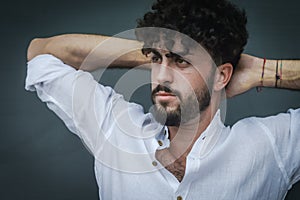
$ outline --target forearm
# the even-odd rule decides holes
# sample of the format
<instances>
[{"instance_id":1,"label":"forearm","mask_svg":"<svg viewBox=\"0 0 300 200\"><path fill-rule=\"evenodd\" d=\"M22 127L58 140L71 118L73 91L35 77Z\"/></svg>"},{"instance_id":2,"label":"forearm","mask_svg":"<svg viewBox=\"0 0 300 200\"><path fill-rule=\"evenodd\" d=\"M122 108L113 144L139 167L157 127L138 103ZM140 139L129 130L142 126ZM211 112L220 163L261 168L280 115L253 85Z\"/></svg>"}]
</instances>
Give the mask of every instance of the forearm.
<instances>
[{"instance_id":1,"label":"forearm","mask_svg":"<svg viewBox=\"0 0 300 200\"><path fill-rule=\"evenodd\" d=\"M227 97L232 97L236 95L241 94L245 92L254 87L273 87L291 89L300 89L300 60L273 60L269 59L264 61L264 59L253 56L246 54L242 54L241 58L236 68L226 89Z\"/></svg>"},{"instance_id":2,"label":"forearm","mask_svg":"<svg viewBox=\"0 0 300 200\"><path fill-rule=\"evenodd\" d=\"M81 69L91 71L101 67L108 67L107 64L112 67L124 67L129 68L148 63L148 61L144 55L143 56L140 50L143 45L137 41L98 35L76 34L68 34L51 37L50 38L36 39L32 40L28 48L27 59L30 60L34 57L40 54L51 54L57 57L67 64L77 69ZM107 63L107 58L117 58L110 61L112 62Z\"/></svg>"},{"instance_id":3,"label":"forearm","mask_svg":"<svg viewBox=\"0 0 300 200\"><path fill-rule=\"evenodd\" d=\"M300 89L300 60L266 60L264 69L264 73L263 71L263 64L264 60L261 58L257 58L256 63L257 68L259 76L259 78L256 82L256 86L273 87L291 89ZM262 71L264 74L262 78L262 76Z\"/></svg>"}]
</instances>

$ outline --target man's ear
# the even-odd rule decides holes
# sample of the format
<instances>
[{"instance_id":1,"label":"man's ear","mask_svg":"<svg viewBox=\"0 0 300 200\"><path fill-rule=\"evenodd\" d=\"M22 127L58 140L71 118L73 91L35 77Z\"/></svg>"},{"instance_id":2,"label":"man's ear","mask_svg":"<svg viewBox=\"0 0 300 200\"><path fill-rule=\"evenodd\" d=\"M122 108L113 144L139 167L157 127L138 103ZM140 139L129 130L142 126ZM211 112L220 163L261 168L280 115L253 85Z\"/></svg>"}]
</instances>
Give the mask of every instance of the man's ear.
<instances>
[{"instance_id":1,"label":"man's ear","mask_svg":"<svg viewBox=\"0 0 300 200\"><path fill-rule=\"evenodd\" d=\"M226 63L217 67L215 75L214 90L216 91L220 91L225 88L225 87L229 82L233 73L233 67L231 63Z\"/></svg>"}]
</instances>

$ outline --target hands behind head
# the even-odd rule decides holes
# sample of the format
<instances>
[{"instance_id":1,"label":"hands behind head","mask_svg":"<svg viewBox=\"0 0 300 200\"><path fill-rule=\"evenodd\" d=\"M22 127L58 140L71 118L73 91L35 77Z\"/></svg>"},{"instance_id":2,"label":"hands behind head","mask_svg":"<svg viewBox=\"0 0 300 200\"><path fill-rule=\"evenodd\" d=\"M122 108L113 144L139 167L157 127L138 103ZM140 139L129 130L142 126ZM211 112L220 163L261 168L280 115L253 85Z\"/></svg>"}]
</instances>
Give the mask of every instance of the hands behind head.
<instances>
[{"instance_id":1,"label":"hands behind head","mask_svg":"<svg viewBox=\"0 0 300 200\"><path fill-rule=\"evenodd\" d=\"M259 86L261 75L261 74L263 59L246 54L242 54L239 62L235 69L230 81L227 86L226 88L226 92L227 98L231 98L232 97L243 93L254 87Z\"/></svg>"}]
</instances>

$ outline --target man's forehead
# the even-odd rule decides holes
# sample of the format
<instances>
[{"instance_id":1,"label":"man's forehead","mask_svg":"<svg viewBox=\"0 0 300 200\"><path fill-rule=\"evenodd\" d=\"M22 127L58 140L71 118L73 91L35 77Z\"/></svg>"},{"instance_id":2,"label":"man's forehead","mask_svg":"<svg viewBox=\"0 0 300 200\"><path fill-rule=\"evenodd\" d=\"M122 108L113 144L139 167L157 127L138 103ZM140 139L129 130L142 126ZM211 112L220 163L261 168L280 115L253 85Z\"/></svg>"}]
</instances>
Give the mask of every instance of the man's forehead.
<instances>
[{"instance_id":1,"label":"man's forehead","mask_svg":"<svg viewBox=\"0 0 300 200\"><path fill-rule=\"evenodd\" d=\"M182 45L178 40L172 41L174 40L162 40L155 43L153 43L151 49L152 49L162 54L164 53L171 52L178 55L183 56L184 56L188 55L192 53L191 48L190 48L187 46Z\"/></svg>"},{"instance_id":2,"label":"man's forehead","mask_svg":"<svg viewBox=\"0 0 300 200\"><path fill-rule=\"evenodd\" d=\"M181 38L178 36L171 35L160 33L159 35L158 33L158 38L152 42L152 48L157 49L167 50L172 51L172 50L175 51L176 49L181 51L186 48L185 46L181 45Z\"/></svg>"},{"instance_id":3,"label":"man's forehead","mask_svg":"<svg viewBox=\"0 0 300 200\"><path fill-rule=\"evenodd\" d=\"M207 53L201 45L192 39L181 34L172 35L171 34L169 38L168 35L164 34L160 34L159 36L159 40L154 41L149 48L154 49L158 52L162 53L165 52L171 52L178 55L183 57L188 56L198 55L203 55L207 54Z\"/></svg>"},{"instance_id":4,"label":"man's forehead","mask_svg":"<svg viewBox=\"0 0 300 200\"><path fill-rule=\"evenodd\" d=\"M203 63L204 60L208 61L212 61L211 57L207 51L201 45L201 44L194 40L189 36L173 30L160 28L151 27L153 28L148 28L144 30L139 30L138 32L144 42L143 50L150 53L151 51L155 53L164 54L169 52L177 55L184 58L188 61L193 62L195 65ZM201 61L201 63L198 62Z\"/></svg>"},{"instance_id":5,"label":"man's forehead","mask_svg":"<svg viewBox=\"0 0 300 200\"><path fill-rule=\"evenodd\" d=\"M183 58L187 58L189 60L194 60L195 62L195 59L200 60L206 59L207 60L211 60L211 58L207 51L199 45L193 45L190 43L185 43L181 41L183 40L178 39L174 40L168 39L164 40L161 40L156 42L152 44L150 48L152 52L162 54L172 53L173 54L179 56Z\"/></svg>"}]
</instances>

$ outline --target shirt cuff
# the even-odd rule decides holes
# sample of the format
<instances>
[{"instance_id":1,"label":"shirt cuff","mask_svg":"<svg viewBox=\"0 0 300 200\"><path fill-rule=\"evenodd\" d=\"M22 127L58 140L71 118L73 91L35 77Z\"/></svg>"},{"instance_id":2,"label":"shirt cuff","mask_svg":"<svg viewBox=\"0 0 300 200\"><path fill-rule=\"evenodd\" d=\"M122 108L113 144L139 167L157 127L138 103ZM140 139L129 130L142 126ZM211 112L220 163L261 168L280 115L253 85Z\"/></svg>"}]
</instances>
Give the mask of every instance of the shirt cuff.
<instances>
[{"instance_id":1,"label":"shirt cuff","mask_svg":"<svg viewBox=\"0 0 300 200\"><path fill-rule=\"evenodd\" d=\"M25 89L29 91L36 91L35 85L38 84L43 84L43 82L49 81L68 73L69 73L76 70L72 67L63 63L61 60L49 54L43 54L35 57L27 63L27 75L25 81Z\"/></svg>"}]
</instances>

